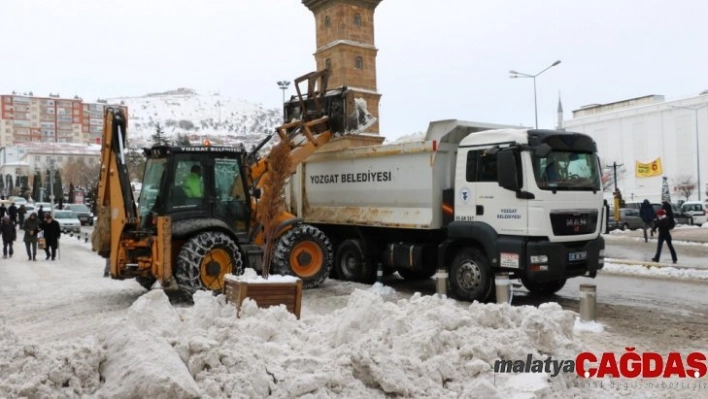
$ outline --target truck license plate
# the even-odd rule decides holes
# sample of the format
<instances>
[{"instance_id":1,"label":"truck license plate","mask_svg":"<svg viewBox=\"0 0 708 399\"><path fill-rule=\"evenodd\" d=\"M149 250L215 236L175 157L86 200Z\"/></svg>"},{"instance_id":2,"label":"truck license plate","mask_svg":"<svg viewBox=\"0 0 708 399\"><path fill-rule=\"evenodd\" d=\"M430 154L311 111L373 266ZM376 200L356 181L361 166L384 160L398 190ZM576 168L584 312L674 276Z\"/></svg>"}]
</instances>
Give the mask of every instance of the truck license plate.
<instances>
[{"instance_id":1,"label":"truck license plate","mask_svg":"<svg viewBox=\"0 0 708 399\"><path fill-rule=\"evenodd\" d=\"M587 258L587 251L584 251L580 252L573 252L568 254L569 261L573 261L584 260Z\"/></svg>"}]
</instances>

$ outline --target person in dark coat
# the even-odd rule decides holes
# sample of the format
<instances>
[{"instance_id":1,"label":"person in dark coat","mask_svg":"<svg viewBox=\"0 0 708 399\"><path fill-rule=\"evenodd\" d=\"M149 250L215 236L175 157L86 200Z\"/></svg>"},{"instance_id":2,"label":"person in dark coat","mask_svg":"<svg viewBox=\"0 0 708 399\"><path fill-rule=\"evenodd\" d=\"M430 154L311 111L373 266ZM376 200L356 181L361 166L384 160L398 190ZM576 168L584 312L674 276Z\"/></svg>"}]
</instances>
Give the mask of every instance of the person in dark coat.
<instances>
[{"instance_id":1,"label":"person in dark coat","mask_svg":"<svg viewBox=\"0 0 708 399\"><path fill-rule=\"evenodd\" d=\"M666 200L662 200L662 209L665 211L666 217L669 221L670 229L673 229L675 226L675 218L673 210L671 203Z\"/></svg>"},{"instance_id":2,"label":"person in dark coat","mask_svg":"<svg viewBox=\"0 0 708 399\"><path fill-rule=\"evenodd\" d=\"M7 209L4 204L0 204L0 219L2 219L7 213Z\"/></svg>"},{"instance_id":3,"label":"person in dark coat","mask_svg":"<svg viewBox=\"0 0 708 399\"><path fill-rule=\"evenodd\" d=\"M17 207L14 202L9 206L8 210L8 214L10 217L11 222L12 220L13 225L16 225L17 221L17 217L18 211Z\"/></svg>"},{"instance_id":4,"label":"person in dark coat","mask_svg":"<svg viewBox=\"0 0 708 399\"><path fill-rule=\"evenodd\" d=\"M60 226L58 222L52 218L51 213L47 212L45 216L44 222L41 224L40 228L43 232L46 243L45 250L46 256L46 260L50 259L54 261L56 257L56 253L58 246L58 241L61 235Z\"/></svg>"},{"instance_id":5,"label":"person in dark coat","mask_svg":"<svg viewBox=\"0 0 708 399\"><path fill-rule=\"evenodd\" d=\"M3 258L8 258L8 252L11 258L13 254L13 243L16 239L16 228L8 215L7 215L2 218L2 222L0 225L0 231L2 236L3 246Z\"/></svg>"},{"instance_id":6,"label":"person in dark coat","mask_svg":"<svg viewBox=\"0 0 708 399\"><path fill-rule=\"evenodd\" d=\"M29 260L36 261L36 256L38 239L37 236L39 232L40 221L37 217L36 213L32 212L22 226L22 229L25 231L23 240L26 248Z\"/></svg>"},{"instance_id":7,"label":"person in dark coat","mask_svg":"<svg viewBox=\"0 0 708 399\"><path fill-rule=\"evenodd\" d=\"M45 217L45 212L43 209L43 205L40 205L37 214L38 218L41 224L45 220L44 215Z\"/></svg>"},{"instance_id":8,"label":"person in dark coat","mask_svg":"<svg viewBox=\"0 0 708 399\"><path fill-rule=\"evenodd\" d=\"M671 254L672 260L675 265L677 262L677 255L672 244L672 237L670 231L672 229L671 225L674 223L669 218L665 210L662 208L656 212L658 218L654 229L658 229L658 239L656 255L651 260L655 262L659 262L660 257L664 241L666 242Z\"/></svg>"},{"instance_id":9,"label":"person in dark coat","mask_svg":"<svg viewBox=\"0 0 708 399\"><path fill-rule=\"evenodd\" d=\"M651 231L651 235L653 238L653 225L656 215L653 207L650 203L648 199L644 199L640 207L639 213L641 218L643 222L643 231L645 242L648 242L647 230Z\"/></svg>"},{"instance_id":10,"label":"person in dark coat","mask_svg":"<svg viewBox=\"0 0 708 399\"><path fill-rule=\"evenodd\" d=\"M18 209L18 220L20 228L22 228L24 223L27 212L27 210L24 204L21 204Z\"/></svg>"}]
</instances>

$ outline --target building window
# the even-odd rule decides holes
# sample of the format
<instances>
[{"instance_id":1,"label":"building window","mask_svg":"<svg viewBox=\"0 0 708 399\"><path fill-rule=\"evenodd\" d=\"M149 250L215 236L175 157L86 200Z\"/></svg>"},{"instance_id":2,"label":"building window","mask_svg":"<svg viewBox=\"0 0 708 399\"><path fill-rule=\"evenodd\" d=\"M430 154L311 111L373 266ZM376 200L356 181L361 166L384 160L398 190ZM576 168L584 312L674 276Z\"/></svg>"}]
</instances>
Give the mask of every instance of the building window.
<instances>
[{"instance_id":1,"label":"building window","mask_svg":"<svg viewBox=\"0 0 708 399\"><path fill-rule=\"evenodd\" d=\"M329 58L325 60L325 68L327 69L331 69L331 61Z\"/></svg>"},{"instance_id":2,"label":"building window","mask_svg":"<svg viewBox=\"0 0 708 399\"><path fill-rule=\"evenodd\" d=\"M356 26L360 26L362 25L362 21L361 16L360 14L356 14L354 17L354 23Z\"/></svg>"},{"instance_id":3,"label":"building window","mask_svg":"<svg viewBox=\"0 0 708 399\"><path fill-rule=\"evenodd\" d=\"M325 28L329 28L331 24L330 18L329 16L325 16L324 23Z\"/></svg>"},{"instance_id":4,"label":"building window","mask_svg":"<svg viewBox=\"0 0 708 399\"><path fill-rule=\"evenodd\" d=\"M355 69L363 69L363 59L361 56L357 56L355 60Z\"/></svg>"}]
</instances>

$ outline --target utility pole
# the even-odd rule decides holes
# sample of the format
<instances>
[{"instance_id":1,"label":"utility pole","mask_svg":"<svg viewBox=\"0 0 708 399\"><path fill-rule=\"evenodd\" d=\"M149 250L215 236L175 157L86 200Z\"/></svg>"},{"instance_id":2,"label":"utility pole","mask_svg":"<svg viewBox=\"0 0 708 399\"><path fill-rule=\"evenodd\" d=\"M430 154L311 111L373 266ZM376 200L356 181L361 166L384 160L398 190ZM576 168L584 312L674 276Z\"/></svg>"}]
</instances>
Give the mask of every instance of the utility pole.
<instances>
[{"instance_id":1,"label":"utility pole","mask_svg":"<svg viewBox=\"0 0 708 399\"><path fill-rule=\"evenodd\" d=\"M619 210L622 203L621 193L618 188L617 183L617 168L623 166L623 164L618 164L615 162L612 163L614 164L605 166L608 168L612 168L613 170L614 185L615 189L614 194L614 217L615 221L620 222L620 214Z\"/></svg>"}]
</instances>

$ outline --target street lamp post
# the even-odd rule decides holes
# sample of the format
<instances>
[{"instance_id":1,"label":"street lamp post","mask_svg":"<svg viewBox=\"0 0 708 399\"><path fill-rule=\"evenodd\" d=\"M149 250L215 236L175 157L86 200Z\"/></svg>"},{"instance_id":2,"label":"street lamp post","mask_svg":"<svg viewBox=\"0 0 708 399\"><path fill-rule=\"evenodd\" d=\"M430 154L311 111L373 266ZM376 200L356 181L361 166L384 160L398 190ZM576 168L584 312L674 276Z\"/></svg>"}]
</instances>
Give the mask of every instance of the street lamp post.
<instances>
[{"instance_id":1,"label":"street lamp post","mask_svg":"<svg viewBox=\"0 0 708 399\"><path fill-rule=\"evenodd\" d=\"M708 107L708 104L693 108L691 107L677 106L669 106L673 108L690 110L694 112L695 134L696 146L697 180L696 184L698 196L698 201L701 201L701 181L700 158L700 146L698 124L698 111L704 108Z\"/></svg>"},{"instance_id":2,"label":"street lamp post","mask_svg":"<svg viewBox=\"0 0 708 399\"><path fill-rule=\"evenodd\" d=\"M534 99L535 121L535 128L538 129L537 101L536 78L544 72L553 67L561 63L559 59L552 64L541 71L535 74L528 74L511 70L509 71L510 75L510 78L532 78L534 87Z\"/></svg>"},{"instance_id":3,"label":"street lamp post","mask_svg":"<svg viewBox=\"0 0 708 399\"><path fill-rule=\"evenodd\" d=\"M282 91L282 101L284 105L285 99L285 92L288 88L290 84L290 81L278 81L277 83L279 87Z\"/></svg>"}]
</instances>

